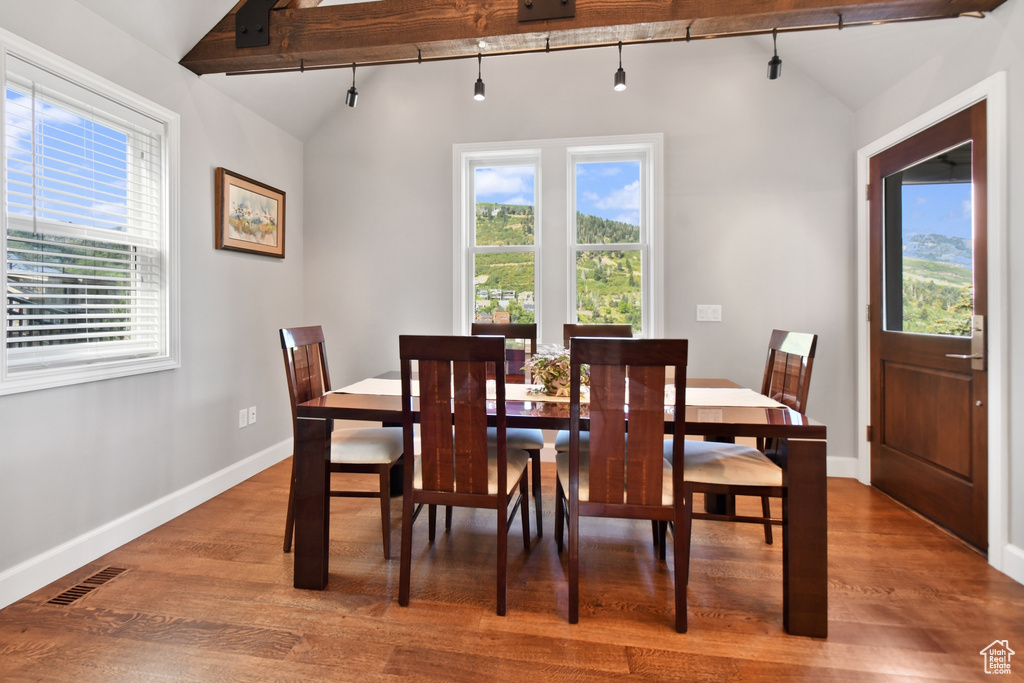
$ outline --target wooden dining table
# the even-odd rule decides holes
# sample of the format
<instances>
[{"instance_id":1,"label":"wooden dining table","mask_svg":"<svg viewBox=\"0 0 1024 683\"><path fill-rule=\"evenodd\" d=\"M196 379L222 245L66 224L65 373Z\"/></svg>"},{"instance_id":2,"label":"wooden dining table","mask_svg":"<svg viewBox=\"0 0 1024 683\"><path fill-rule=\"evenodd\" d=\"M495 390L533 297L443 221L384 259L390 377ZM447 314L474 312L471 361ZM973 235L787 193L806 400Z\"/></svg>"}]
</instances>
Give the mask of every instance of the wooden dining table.
<instances>
[{"instance_id":1,"label":"wooden dining table","mask_svg":"<svg viewBox=\"0 0 1024 683\"><path fill-rule=\"evenodd\" d=\"M686 405L685 433L716 440L729 440L738 437L785 439L788 443L788 455L783 462L783 516L788 520L783 529L783 625L789 634L825 638L827 634L827 536L826 425L786 407ZM295 471L294 587L322 591L328 583L329 547L329 464L331 435L334 420L353 420L402 424L401 396L341 392L324 394L297 407L297 441L294 445ZM507 426L559 430L569 428L569 403L506 399ZM728 380L687 378L687 388L734 388L738 385ZM671 408L666 408L666 416L671 417ZM380 377L398 377L389 373Z\"/></svg>"}]
</instances>

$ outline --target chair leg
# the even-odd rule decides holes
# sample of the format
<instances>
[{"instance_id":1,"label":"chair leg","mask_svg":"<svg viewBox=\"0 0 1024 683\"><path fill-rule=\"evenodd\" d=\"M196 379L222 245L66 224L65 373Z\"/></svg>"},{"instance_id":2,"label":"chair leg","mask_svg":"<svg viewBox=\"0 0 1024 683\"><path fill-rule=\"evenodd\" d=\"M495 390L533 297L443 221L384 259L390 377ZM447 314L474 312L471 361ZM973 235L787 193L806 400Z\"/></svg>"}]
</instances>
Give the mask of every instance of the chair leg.
<instances>
[{"instance_id":1,"label":"chair leg","mask_svg":"<svg viewBox=\"0 0 1024 683\"><path fill-rule=\"evenodd\" d=\"M436 532L436 505L432 504L428 506L428 539L432 544L435 540Z\"/></svg>"},{"instance_id":2,"label":"chair leg","mask_svg":"<svg viewBox=\"0 0 1024 683\"><path fill-rule=\"evenodd\" d=\"M524 471L520 484L521 518L523 530L524 550L530 551L530 537L529 508L528 503L530 495L529 486L529 481Z\"/></svg>"},{"instance_id":3,"label":"chair leg","mask_svg":"<svg viewBox=\"0 0 1024 683\"><path fill-rule=\"evenodd\" d=\"M445 506L445 529L447 532L451 532L453 517L453 506Z\"/></svg>"},{"instance_id":4,"label":"chair leg","mask_svg":"<svg viewBox=\"0 0 1024 683\"><path fill-rule=\"evenodd\" d=\"M660 561L665 561L666 559L667 535L668 521L659 521L654 523L656 524L658 529L657 533L659 542L658 545L658 555Z\"/></svg>"},{"instance_id":5,"label":"chair leg","mask_svg":"<svg viewBox=\"0 0 1024 683\"><path fill-rule=\"evenodd\" d=\"M766 520L770 518L771 514L770 504L770 500L768 496L762 496L761 500L762 504L762 513ZM772 524L767 520L764 525L764 535L766 544L773 544L773 535Z\"/></svg>"},{"instance_id":6,"label":"chair leg","mask_svg":"<svg viewBox=\"0 0 1024 683\"><path fill-rule=\"evenodd\" d=\"M384 559L390 559L391 553L391 519L390 510L391 506L390 491L390 467L382 467L379 474L380 486L381 519L382 529Z\"/></svg>"},{"instance_id":7,"label":"chair leg","mask_svg":"<svg viewBox=\"0 0 1024 683\"><path fill-rule=\"evenodd\" d=\"M571 499L569 505L568 534L569 553L568 566L568 623L576 624L579 620L579 538L578 529L579 525L578 514L578 504L574 505Z\"/></svg>"},{"instance_id":8,"label":"chair leg","mask_svg":"<svg viewBox=\"0 0 1024 683\"><path fill-rule=\"evenodd\" d=\"M296 468L295 457L293 453L292 460L290 482L286 513L286 522L283 548L283 552L287 553L291 552L294 527L294 493L296 478Z\"/></svg>"},{"instance_id":9,"label":"chair leg","mask_svg":"<svg viewBox=\"0 0 1024 683\"><path fill-rule=\"evenodd\" d=\"M504 505L499 505L496 516L497 522L497 616L505 616L507 609L507 579L508 557L508 518L507 505L508 501L506 496Z\"/></svg>"},{"instance_id":10,"label":"chair leg","mask_svg":"<svg viewBox=\"0 0 1024 683\"><path fill-rule=\"evenodd\" d=\"M564 540L564 493L560 479L556 476L556 481L555 536L557 552L561 554L563 550Z\"/></svg>"},{"instance_id":11,"label":"chair leg","mask_svg":"<svg viewBox=\"0 0 1024 683\"><path fill-rule=\"evenodd\" d=\"M538 538L543 538L542 510L541 470L540 449L528 450L531 460L531 466L533 494L535 501L536 522L537 534ZM524 500L524 505L528 502Z\"/></svg>"},{"instance_id":12,"label":"chair leg","mask_svg":"<svg viewBox=\"0 0 1024 683\"><path fill-rule=\"evenodd\" d=\"M689 573L691 543L693 494L692 490L686 490L684 497L684 507L682 511L677 508L674 514L675 518L673 539L674 543L674 566L676 601L676 630L680 633L686 633L688 628L687 619L688 614L687 599L687 592Z\"/></svg>"},{"instance_id":13,"label":"chair leg","mask_svg":"<svg viewBox=\"0 0 1024 683\"><path fill-rule=\"evenodd\" d=\"M406 489L403 494L402 534L401 538L400 563L399 605L407 606L409 602L410 592L411 554L413 520L415 511L414 497L412 490Z\"/></svg>"}]
</instances>

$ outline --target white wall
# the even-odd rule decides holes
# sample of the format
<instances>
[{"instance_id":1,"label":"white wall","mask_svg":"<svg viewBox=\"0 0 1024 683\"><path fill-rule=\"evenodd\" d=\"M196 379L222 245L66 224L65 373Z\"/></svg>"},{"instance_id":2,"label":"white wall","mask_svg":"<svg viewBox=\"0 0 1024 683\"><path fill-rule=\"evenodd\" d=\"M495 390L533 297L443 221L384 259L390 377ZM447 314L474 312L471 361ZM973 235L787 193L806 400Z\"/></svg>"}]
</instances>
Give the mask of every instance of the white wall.
<instances>
[{"instance_id":1,"label":"white wall","mask_svg":"<svg viewBox=\"0 0 1024 683\"><path fill-rule=\"evenodd\" d=\"M772 327L819 333L820 337L810 396L810 413L828 425L831 455L854 457L855 342L855 268L853 194L853 113L792 67L774 83L765 78L769 54L749 40L737 40L626 47L622 54L630 88L622 94L611 90L618 57L615 48L484 59L482 69L488 96L484 103L472 100L477 62L465 61L360 70L358 108L338 107L306 144L307 278L305 292L308 318L323 324L331 348L332 378L337 385L398 367L397 336L402 333L450 333L452 326L452 144L662 132L665 137L665 335L691 339L690 376L725 376L758 387ZM697 303L722 304L723 323L694 322ZM564 218L564 199L545 196L545 231ZM540 330L543 341L560 341L560 329ZM338 89L344 91L349 74L338 73Z\"/></svg>"},{"instance_id":2,"label":"white wall","mask_svg":"<svg viewBox=\"0 0 1024 683\"><path fill-rule=\"evenodd\" d=\"M1008 184L1008 250L1004 255L1009 272L1008 317L1003 323L1008 327L1009 387L1009 481L997 482L1010 498L1009 533L1010 545L1004 570L1019 580L1024 576L1024 498L1024 451L1020 444L1024 437L1020 425L1024 424L1024 366L1016 360L1024 357L1024 283L1016 275L1024 271L1024 249L1019 248L1019 240L1024 231L1024 213L1020 209L1019 199L1024 197L1024 129L1020 124L1024 118L1024 12L1021 2L1007 2L982 21L974 22L961 38L858 112L856 146L860 149L1000 71L1007 72L1009 155Z\"/></svg>"},{"instance_id":3,"label":"white wall","mask_svg":"<svg viewBox=\"0 0 1024 683\"><path fill-rule=\"evenodd\" d=\"M0 0L2 27L174 111L181 115L180 238L182 368L134 377L0 397L0 606L66 573L233 482L290 453L286 441L292 435L276 328L302 323L303 219L302 144L228 99L192 74L69 0L49 0L45 3ZM287 258L283 261L213 249L213 187L215 167L223 166L286 191ZM236 425L239 408L257 405L258 423L239 431Z\"/></svg>"}]
</instances>

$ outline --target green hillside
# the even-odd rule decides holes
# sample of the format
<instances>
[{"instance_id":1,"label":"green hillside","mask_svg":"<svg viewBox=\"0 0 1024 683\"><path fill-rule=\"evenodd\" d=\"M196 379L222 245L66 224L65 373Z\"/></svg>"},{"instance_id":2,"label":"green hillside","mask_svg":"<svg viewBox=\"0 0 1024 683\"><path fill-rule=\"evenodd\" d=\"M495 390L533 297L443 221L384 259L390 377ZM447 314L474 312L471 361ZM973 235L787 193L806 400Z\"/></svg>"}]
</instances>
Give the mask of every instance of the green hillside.
<instances>
[{"instance_id":1,"label":"green hillside","mask_svg":"<svg viewBox=\"0 0 1024 683\"><path fill-rule=\"evenodd\" d=\"M581 322L632 324L635 331L640 332L641 318L641 257L639 251L589 251L580 253L577 264L577 302L578 316ZM499 254L476 254L474 266L474 299L478 302L477 315L502 309L493 292L513 292L513 300L504 303L512 322L534 322L534 312L524 307L522 299L533 300L535 266L532 253L504 253ZM531 245L534 241L534 207L480 202L476 204L476 244L482 246L504 246ZM629 224L577 213L578 242L589 244L635 244L639 242L639 228Z\"/></svg>"},{"instance_id":2,"label":"green hillside","mask_svg":"<svg viewBox=\"0 0 1024 683\"><path fill-rule=\"evenodd\" d=\"M905 257L903 261L903 331L960 336L971 336L970 322L973 311L972 271L968 268L950 263Z\"/></svg>"}]
</instances>

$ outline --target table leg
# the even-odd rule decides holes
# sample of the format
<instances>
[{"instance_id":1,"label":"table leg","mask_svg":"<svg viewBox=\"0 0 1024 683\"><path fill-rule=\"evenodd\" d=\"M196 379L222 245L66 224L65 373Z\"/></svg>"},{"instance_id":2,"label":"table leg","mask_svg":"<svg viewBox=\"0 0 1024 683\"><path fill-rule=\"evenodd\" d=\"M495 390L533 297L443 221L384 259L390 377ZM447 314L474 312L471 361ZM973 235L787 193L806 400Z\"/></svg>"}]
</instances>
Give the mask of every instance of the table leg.
<instances>
[{"instance_id":1,"label":"table leg","mask_svg":"<svg viewBox=\"0 0 1024 683\"><path fill-rule=\"evenodd\" d=\"M329 463L331 420L299 418L297 422L297 441L294 445L294 457L296 461L294 557L294 587L299 588L322 590L326 587L328 575L329 503Z\"/></svg>"},{"instance_id":2,"label":"table leg","mask_svg":"<svg viewBox=\"0 0 1024 683\"><path fill-rule=\"evenodd\" d=\"M783 513L786 523L783 527L783 588L784 626L789 634L827 638L828 626L827 572L828 568L827 545L827 496L826 441L789 439L787 456L783 460L784 478Z\"/></svg>"}]
</instances>

